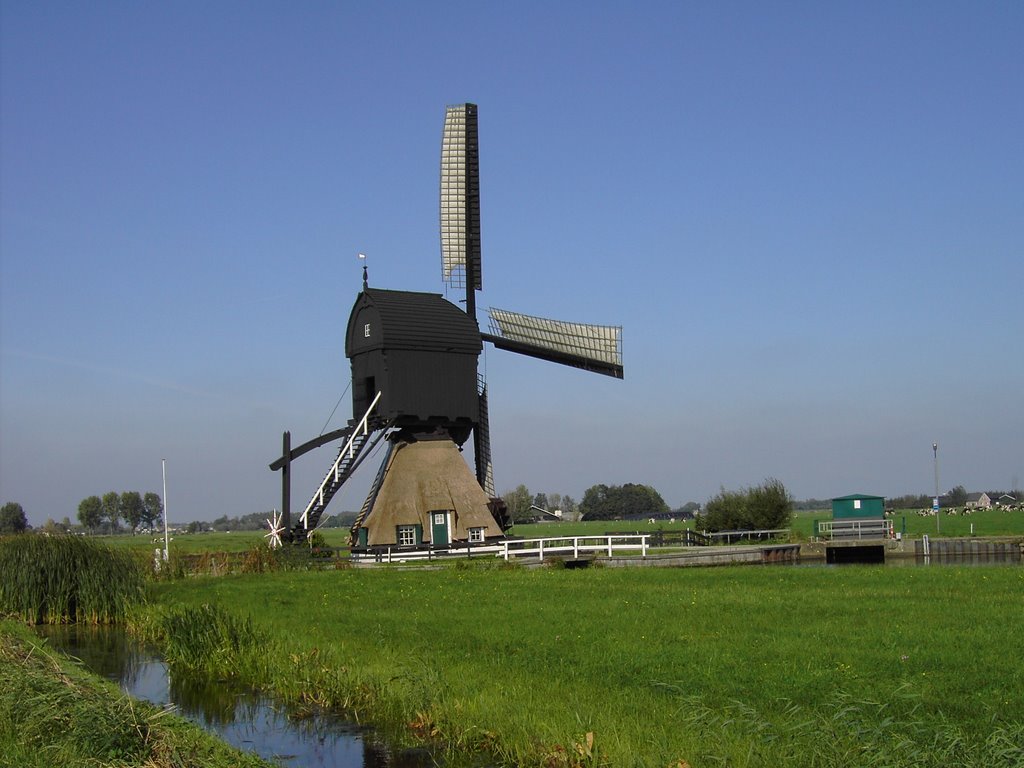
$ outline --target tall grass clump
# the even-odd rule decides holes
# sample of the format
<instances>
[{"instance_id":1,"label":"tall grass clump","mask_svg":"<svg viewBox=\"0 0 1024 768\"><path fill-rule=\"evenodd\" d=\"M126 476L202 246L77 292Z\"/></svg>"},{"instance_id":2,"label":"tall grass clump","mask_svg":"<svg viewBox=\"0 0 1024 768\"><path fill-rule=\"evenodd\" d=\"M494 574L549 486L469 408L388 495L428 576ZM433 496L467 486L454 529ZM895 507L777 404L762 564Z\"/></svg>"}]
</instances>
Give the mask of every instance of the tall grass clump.
<instances>
[{"instance_id":1,"label":"tall grass clump","mask_svg":"<svg viewBox=\"0 0 1024 768\"><path fill-rule=\"evenodd\" d=\"M29 624L86 622L93 623L112 623L124 618L129 607L143 597L144 572L131 553L112 549L92 540L74 536L21 535L0 538L0 612L16 616Z\"/></svg>"},{"instance_id":2,"label":"tall grass clump","mask_svg":"<svg viewBox=\"0 0 1024 768\"><path fill-rule=\"evenodd\" d=\"M215 675L228 677L237 675L241 669L259 655L266 642L265 635L255 630L251 617L241 618L218 606L203 604L198 606L181 608L166 613L159 618L156 630L165 657L170 664L194 671L205 671Z\"/></svg>"}]
</instances>

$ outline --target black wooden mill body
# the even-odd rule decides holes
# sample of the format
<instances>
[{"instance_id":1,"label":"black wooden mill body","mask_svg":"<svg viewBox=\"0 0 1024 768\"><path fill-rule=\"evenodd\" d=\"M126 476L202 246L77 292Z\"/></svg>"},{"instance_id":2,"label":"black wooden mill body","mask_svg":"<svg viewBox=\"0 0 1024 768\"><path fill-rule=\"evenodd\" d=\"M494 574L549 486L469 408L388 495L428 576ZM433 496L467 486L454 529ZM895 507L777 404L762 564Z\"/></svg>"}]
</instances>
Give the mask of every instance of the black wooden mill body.
<instances>
[{"instance_id":1,"label":"black wooden mill body","mask_svg":"<svg viewBox=\"0 0 1024 768\"><path fill-rule=\"evenodd\" d=\"M478 376L478 360L485 341L500 349L622 379L621 328L552 320L491 308L489 332L482 332L477 321L475 292L482 289L480 231L479 155L476 105L464 104L447 108L442 144L440 205L442 274L449 287L466 289L463 308L439 294L371 288L363 266L363 287L352 308L346 329L345 353L351 363L352 419L347 426L291 448L290 433L284 432L282 454L269 468L282 471L282 517L271 525L271 535L286 540L306 538L314 531L329 501L384 436L389 449L352 528L352 543L361 546L397 536L419 518L417 537L431 526L423 521L447 510L447 545L500 535L505 525L491 474L487 390ZM348 440L297 523L290 518L290 462L309 451L336 440ZM476 476L457 453L472 435ZM432 537L423 544L438 546Z\"/></svg>"}]
</instances>

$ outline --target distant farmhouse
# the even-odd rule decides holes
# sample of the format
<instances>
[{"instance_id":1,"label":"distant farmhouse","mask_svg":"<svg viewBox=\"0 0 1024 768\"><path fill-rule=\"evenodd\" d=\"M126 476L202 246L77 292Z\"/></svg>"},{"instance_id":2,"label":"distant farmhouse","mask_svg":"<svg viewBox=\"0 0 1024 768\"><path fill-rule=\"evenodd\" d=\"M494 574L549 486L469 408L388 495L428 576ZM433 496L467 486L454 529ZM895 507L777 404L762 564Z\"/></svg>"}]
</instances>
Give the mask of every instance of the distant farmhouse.
<instances>
[{"instance_id":1,"label":"distant farmhouse","mask_svg":"<svg viewBox=\"0 0 1024 768\"><path fill-rule=\"evenodd\" d=\"M979 493L969 493L966 498L965 507L969 509L990 509L992 505L992 501L986 492L981 492Z\"/></svg>"},{"instance_id":2,"label":"distant farmhouse","mask_svg":"<svg viewBox=\"0 0 1024 768\"><path fill-rule=\"evenodd\" d=\"M535 516L529 520L524 520L521 522L532 522L536 523L555 522L560 522L564 519L562 510L558 509L550 511L535 505L531 505L530 512Z\"/></svg>"}]
</instances>

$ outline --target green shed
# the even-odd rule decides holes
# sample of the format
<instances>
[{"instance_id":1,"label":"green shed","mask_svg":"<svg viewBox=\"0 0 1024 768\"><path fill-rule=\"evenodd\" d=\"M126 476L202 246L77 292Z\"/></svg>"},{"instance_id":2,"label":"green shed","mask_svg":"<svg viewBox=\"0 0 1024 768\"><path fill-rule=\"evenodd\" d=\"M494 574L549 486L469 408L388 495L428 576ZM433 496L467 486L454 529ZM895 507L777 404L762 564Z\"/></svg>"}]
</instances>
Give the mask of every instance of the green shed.
<instances>
[{"instance_id":1,"label":"green shed","mask_svg":"<svg viewBox=\"0 0 1024 768\"><path fill-rule=\"evenodd\" d=\"M883 518L885 510L885 497L863 494L851 494L831 499L833 519L864 518Z\"/></svg>"}]
</instances>

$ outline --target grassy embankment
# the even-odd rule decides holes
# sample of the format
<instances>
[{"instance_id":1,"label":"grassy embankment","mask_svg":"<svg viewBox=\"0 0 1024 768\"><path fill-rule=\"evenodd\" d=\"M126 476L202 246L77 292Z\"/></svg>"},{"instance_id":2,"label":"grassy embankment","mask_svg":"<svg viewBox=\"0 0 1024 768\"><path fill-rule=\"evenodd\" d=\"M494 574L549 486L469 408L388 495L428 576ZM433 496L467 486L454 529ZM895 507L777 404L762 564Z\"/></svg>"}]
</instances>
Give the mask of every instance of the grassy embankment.
<instances>
[{"instance_id":1,"label":"grassy embankment","mask_svg":"<svg viewBox=\"0 0 1024 768\"><path fill-rule=\"evenodd\" d=\"M68 659L51 651L25 628L24 624L73 622L106 623L122 620L143 596L143 572L132 555L80 537L48 537L25 534L0 538L0 616L15 620L0 621L0 766L35 768L88 765L97 768L195 768L268 765L230 748L196 727L151 706L136 703L112 685L92 676Z\"/></svg>"},{"instance_id":2,"label":"grassy embankment","mask_svg":"<svg viewBox=\"0 0 1024 768\"><path fill-rule=\"evenodd\" d=\"M79 665L47 648L22 625L0 621L0 765L4 768L52 768L56 766L89 766L105 768L259 768L270 764L230 747L190 723L163 710L132 700L116 687L85 672Z\"/></svg>"},{"instance_id":3,"label":"grassy embankment","mask_svg":"<svg viewBox=\"0 0 1024 768\"><path fill-rule=\"evenodd\" d=\"M1024 764L1024 571L1015 567L890 569L857 568L780 568L536 570L455 568L434 572L384 569L268 574L156 584L153 625L167 626L177 616L184 634L195 633L203 666L221 658L237 674L294 699L345 707L351 714L433 739L457 751L483 750L509 765L702 766L1015 766ZM251 619L259 638L239 643L239 622L212 620L224 610ZM206 628L225 622L235 641L219 640Z\"/></svg>"}]
</instances>

